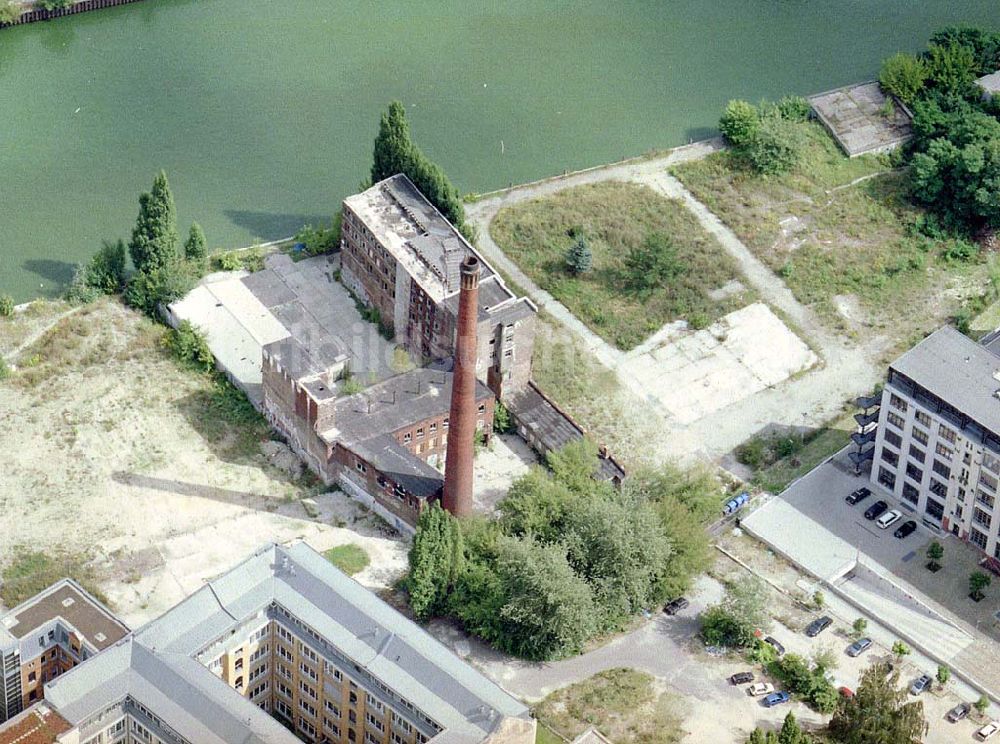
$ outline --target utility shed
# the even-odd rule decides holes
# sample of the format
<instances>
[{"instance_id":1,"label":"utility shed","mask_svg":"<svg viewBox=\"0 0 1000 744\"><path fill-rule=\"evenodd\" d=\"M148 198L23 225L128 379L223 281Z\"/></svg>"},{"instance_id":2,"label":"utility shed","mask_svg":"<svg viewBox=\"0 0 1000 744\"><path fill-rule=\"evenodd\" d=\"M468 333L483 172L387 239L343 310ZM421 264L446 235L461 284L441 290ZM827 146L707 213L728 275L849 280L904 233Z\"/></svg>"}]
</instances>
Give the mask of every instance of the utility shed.
<instances>
[{"instance_id":1,"label":"utility shed","mask_svg":"<svg viewBox=\"0 0 1000 744\"><path fill-rule=\"evenodd\" d=\"M845 153L850 157L890 151L912 137L910 112L898 101L884 94L878 83L873 81L829 91L807 98L817 117Z\"/></svg>"}]
</instances>

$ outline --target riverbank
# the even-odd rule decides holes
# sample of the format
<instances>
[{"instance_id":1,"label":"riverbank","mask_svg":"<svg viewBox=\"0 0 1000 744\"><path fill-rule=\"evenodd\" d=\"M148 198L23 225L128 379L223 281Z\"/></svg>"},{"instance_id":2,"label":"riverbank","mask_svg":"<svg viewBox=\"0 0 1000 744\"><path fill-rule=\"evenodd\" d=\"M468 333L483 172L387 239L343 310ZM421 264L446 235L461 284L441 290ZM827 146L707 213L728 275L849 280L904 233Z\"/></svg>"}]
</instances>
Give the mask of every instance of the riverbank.
<instances>
[{"instance_id":1,"label":"riverbank","mask_svg":"<svg viewBox=\"0 0 1000 744\"><path fill-rule=\"evenodd\" d=\"M9 26L22 25L39 21L45 21L60 17L138 2L140 0L76 0L66 7L49 10L42 8L35 7L35 4L30 2L20 3L22 10L20 17L16 20L9 22L0 22L0 30Z\"/></svg>"}]
</instances>

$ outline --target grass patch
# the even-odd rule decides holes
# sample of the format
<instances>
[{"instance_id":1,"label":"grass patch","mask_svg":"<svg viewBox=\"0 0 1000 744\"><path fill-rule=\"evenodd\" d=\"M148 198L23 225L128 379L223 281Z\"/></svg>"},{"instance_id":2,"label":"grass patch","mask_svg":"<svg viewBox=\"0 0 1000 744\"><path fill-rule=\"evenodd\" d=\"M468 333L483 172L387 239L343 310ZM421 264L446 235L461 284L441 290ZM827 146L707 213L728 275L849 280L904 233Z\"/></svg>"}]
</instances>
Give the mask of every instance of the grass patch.
<instances>
[{"instance_id":1,"label":"grass patch","mask_svg":"<svg viewBox=\"0 0 1000 744\"><path fill-rule=\"evenodd\" d=\"M679 201L667 199L646 186L617 182L606 182L567 189L554 195L501 210L489 227L494 240L539 286L552 294L596 333L622 350L631 349L667 323L682 318L696 328L704 327L722 315L747 304L751 299L749 289L714 300L709 293L740 276L737 265ZM634 248L642 246L648 236L658 233L671 237L681 271L652 290L647 296L636 295L626 287L624 258ZM566 264L566 254L573 242L572 229L583 233L592 254L592 269L580 275L571 274Z\"/></svg>"},{"instance_id":2,"label":"grass patch","mask_svg":"<svg viewBox=\"0 0 1000 744\"><path fill-rule=\"evenodd\" d=\"M100 601L107 605L108 601L101 591L97 588L95 574L89 563L89 556L58 549L47 551L35 551L21 546L15 552L13 560L3 569L0 590L0 598L7 607L11 608L32 597L62 578L72 578Z\"/></svg>"},{"instance_id":3,"label":"grass patch","mask_svg":"<svg viewBox=\"0 0 1000 744\"><path fill-rule=\"evenodd\" d=\"M606 671L553 693L535 708L535 717L568 739L573 739L591 726L595 726L607 737L618 744L672 744L680 740L683 734L671 697L655 688L651 675L636 670L619 668Z\"/></svg>"},{"instance_id":4,"label":"grass patch","mask_svg":"<svg viewBox=\"0 0 1000 744\"><path fill-rule=\"evenodd\" d=\"M539 723L536 729L536 735L535 744L566 744L567 740L560 737L552 732L544 726Z\"/></svg>"},{"instance_id":5,"label":"grass patch","mask_svg":"<svg viewBox=\"0 0 1000 744\"><path fill-rule=\"evenodd\" d=\"M211 383L196 391L181 403L186 416L196 430L218 450L220 455L231 460L252 460L260 454L260 443L271 436L271 428L266 420L253 406L245 395L220 373L213 371L210 376Z\"/></svg>"},{"instance_id":6,"label":"grass patch","mask_svg":"<svg viewBox=\"0 0 1000 744\"><path fill-rule=\"evenodd\" d=\"M337 546L324 552L324 556L336 567L349 576L353 576L366 568L370 562L369 556L365 550L356 544L350 543L343 545Z\"/></svg>"},{"instance_id":7,"label":"grass patch","mask_svg":"<svg viewBox=\"0 0 1000 744\"><path fill-rule=\"evenodd\" d=\"M745 171L725 151L674 167L674 172L692 193L723 220L757 256L784 279L799 301L811 306L833 327L852 331L856 322L887 330L896 337L908 336L913 328L934 325L957 310L960 299L984 280L983 262L977 257L960 261L945 255L957 244L952 238L922 235L923 213L907 199L907 174L892 170L888 156L845 157L818 123L801 123L804 146L800 163L786 175L763 177ZM856 297L862 317L854 320L838 310L838 296Z\"/></svg>"}]
</instances>

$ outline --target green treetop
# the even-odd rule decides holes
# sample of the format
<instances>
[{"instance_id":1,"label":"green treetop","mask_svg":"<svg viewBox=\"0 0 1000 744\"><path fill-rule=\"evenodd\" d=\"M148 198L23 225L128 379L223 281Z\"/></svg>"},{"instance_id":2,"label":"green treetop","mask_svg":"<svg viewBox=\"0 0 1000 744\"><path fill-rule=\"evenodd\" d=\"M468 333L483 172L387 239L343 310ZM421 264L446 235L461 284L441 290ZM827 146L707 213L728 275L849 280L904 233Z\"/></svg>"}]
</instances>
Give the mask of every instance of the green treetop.
<instances>
[{"instance_id":1,"label":"green treetop","mask_svg":"<svg viewBox=\"0 0 1000 744\"><path fill-rule=\"evenodd\" d=\"M178 258L178 240L175 205L165 173L161 171L156 177L151 191L140 195L140 208L129 246L129 251L134 265L139 272L146 273L166 267Z\"/></svg>"},{"instance_id":2,"label":"green treetop","mask_svg":"<svg viewBox=\"0 0 1000 744\"><path fill-rule=\"evenodd\" d=\"M188 237L184 245L184 250L185 258L189 260L197 260L204 259L207 255L207 244L204 232L198 223L194 222L191 226Z\"/></svg>"}]
</instances>

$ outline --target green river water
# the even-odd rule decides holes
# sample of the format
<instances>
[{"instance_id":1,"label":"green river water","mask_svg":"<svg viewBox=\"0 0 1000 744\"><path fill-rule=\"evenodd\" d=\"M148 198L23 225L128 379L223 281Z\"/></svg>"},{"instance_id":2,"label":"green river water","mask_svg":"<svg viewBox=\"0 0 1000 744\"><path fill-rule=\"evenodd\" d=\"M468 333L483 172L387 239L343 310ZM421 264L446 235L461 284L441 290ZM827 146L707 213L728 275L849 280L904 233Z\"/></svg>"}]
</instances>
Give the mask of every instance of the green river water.
<instances>
[{"instance_id":1,"label":"green river water","mask_svg":"<svg viewBox=\"0 0 1000 744\"><path fill-rule=\"evenodd\" d=\"M167 171L176 198L182 234L193 219L202 223L212 247L229 247L288 235L304 223L329 218L337 203L365 177L379 114L393 97L405 101L416 140L464 192L488 190L709 136L726 99L806 94L873 77L881 58L898 49L918 50L935 28L953 22L1000 24L998 0L511 0L503 3L468 0L355 1L351 0L148 0L132 5L0 31L0 290L20 300L55 294L102 240L128 236L137 211L137 197L161 167Z\"/></svg>"}]
</instances>

